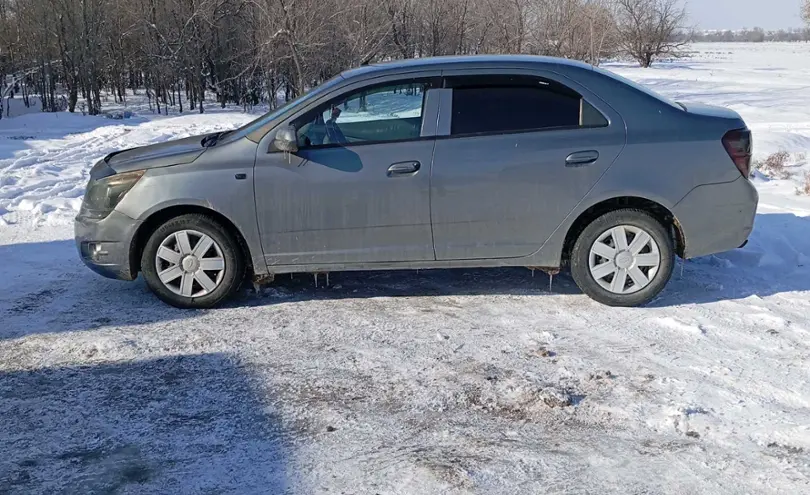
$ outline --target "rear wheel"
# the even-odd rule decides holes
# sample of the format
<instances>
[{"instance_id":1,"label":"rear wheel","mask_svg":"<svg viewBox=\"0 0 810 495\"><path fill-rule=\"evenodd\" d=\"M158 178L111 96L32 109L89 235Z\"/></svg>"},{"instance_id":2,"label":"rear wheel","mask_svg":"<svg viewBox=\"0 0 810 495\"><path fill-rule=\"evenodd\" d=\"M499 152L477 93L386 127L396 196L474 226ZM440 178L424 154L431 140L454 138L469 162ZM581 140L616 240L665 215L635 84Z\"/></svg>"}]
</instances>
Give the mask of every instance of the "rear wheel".
<instances>
[{"instance_id":1,"label":"rear wheel","mask_svg":"<svg viewBox=\"0 0 810 495\"><path fill-rule=\"evenodd\" d=\"M674 251L672 239L667 230L657 219L642 210L624 209L608 213L596 219L583 230L576 242L570 257L572 277L583 292L598 302L612 306L632 307L646 304L658 295L670 280L674 263Z\"/></svg>"},{"instance_id":2,"label":"rear wheel","mask_svg":"<svg viewBox=\"0 0 810 495\"><path fill-rule=\"evenodd\" d=\"M232 295L238 290L245 273L245 265L242 252L237 240L220 224L208 216L197 214L181 215L168 221L155 230L147 242L141 258L141 270L150 289L162 300L173 306L181 308L206 308L215 306Z\"/></svg>"}]
</instances>

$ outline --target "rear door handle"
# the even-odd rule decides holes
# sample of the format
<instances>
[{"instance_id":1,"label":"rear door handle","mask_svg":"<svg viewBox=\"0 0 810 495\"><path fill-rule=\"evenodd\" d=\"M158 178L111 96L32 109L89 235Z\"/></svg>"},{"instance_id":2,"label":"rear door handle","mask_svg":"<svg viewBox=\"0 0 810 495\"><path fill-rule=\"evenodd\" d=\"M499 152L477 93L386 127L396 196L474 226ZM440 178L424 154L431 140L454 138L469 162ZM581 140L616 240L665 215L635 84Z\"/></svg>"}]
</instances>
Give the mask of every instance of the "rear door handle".
<instances>
[{"instance_id":1,"label":"rear door handle","mask_svg":"<svg viewBox=\"0 0 810 495\"><path fill-rule=\"evenodd\" d=\"M589 165L594 163L598 160L599 156L598 152L594 150L590 150L588 151L583 151L570 154L566 159L565 163L567 167L576 167Z\"/></svg>"},{"instance_id":2,"label":"rear door handle","mask_svg":"<svg viewBox=\"0 0 810 495\"><path fill-rule=\"evenodd\" d=\"M410 161L406 162L401 162L392 164L388 169L387 174L388 177L399 177L412 176L416 174L421 168L420 162L416 161Z\"/></svg>"}]
</instances>

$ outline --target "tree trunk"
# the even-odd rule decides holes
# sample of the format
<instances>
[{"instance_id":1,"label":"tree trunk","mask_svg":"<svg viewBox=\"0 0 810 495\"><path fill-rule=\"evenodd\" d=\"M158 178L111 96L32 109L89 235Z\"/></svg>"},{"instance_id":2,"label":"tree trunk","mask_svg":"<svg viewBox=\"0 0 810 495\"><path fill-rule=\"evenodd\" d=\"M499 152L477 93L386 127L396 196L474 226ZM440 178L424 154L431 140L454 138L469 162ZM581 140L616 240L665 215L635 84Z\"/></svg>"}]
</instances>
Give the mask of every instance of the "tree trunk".
<instances>
[{"instance_id":1,"label":"tree trunk","mask_svg":"<svg viewBox=\"0 0 810 495\"><path fill-rule=\"evenodd\" d=\"M206 90L205 69L205 61L201 55L198 71L199 69L198 80L198 87L199 109L199 113L204 115L205 88Z\"/></svg>"},{"instance_id":2,"label":"tree trunk","mask_svg":"<svg viewBox=\"0 0 810 495\"><path fill-rule=\"evenodd\" d=\"M74 79L74 82L70 85L69 89L68 104L68 109L70 113L74 113L75 111L78 100L78 89Z\"/></svg>"}]
</instances>

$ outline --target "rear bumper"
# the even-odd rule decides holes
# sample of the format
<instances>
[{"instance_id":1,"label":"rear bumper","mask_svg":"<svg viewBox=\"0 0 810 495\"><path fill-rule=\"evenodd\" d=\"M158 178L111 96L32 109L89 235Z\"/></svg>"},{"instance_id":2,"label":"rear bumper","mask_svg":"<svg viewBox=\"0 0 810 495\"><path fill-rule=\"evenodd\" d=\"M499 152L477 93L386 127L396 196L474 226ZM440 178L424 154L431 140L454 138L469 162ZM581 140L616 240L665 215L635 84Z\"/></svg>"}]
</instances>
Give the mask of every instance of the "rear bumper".
<instances>
[{"instance_id":1,"label":"rear bumper","mask_svg":"<svg viewBox=\"0 0 810 495\"><path fill-rule=\"evenodd\" d=\"M694 189L674 207L673 211L683 231L685 244L684 257L688 259L728 251L743 246L747 241L753 229L759 197L756 189L750 181L741 177L737 180L729 183L703 185Z\"/></svg>"},{"instance_id":2,"label":"rear bumper","mask_svg":"<svg viewBox=\"0 0 810 495\"><path fill-rule=\"evenodd\" d=\"M108 278L124 280L133 280L138 272L134 269L130 254L133 239L139 225L137 221L114 210L109 216L101 220L77 217L74 224L76 246L82 261L93 271Z\"/></svg>"}]
</instances>

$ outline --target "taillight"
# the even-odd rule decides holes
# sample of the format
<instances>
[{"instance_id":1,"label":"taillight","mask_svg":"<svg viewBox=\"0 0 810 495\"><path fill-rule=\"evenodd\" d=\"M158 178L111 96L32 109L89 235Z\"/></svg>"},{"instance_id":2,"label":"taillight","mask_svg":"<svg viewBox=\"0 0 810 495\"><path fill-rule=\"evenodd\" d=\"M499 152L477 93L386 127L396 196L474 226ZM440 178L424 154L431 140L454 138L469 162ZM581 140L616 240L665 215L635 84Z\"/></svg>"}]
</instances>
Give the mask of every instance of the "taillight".
<instances>
[{"instance_id":1,"label":"taillight","mask_svg":"<svg viewBox=\"0 0 810 495\"><path fill-rule=\"evenodd\" d=\"M750 178L752 157L752 138L751 131L747 129L731 130L722 138L723 145L734 163L742 175L746 178Z\"/></svg>"}]
</instances>

